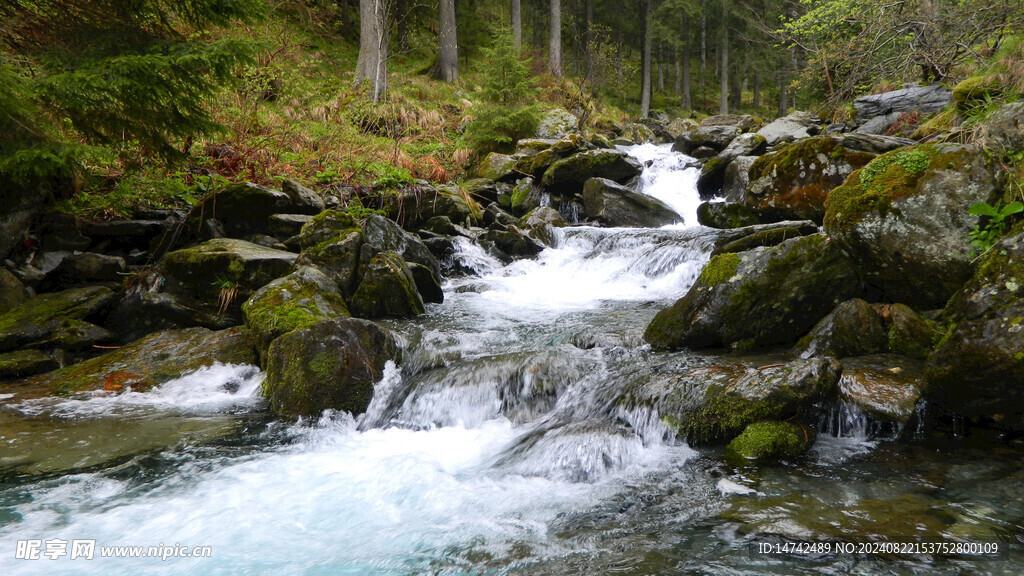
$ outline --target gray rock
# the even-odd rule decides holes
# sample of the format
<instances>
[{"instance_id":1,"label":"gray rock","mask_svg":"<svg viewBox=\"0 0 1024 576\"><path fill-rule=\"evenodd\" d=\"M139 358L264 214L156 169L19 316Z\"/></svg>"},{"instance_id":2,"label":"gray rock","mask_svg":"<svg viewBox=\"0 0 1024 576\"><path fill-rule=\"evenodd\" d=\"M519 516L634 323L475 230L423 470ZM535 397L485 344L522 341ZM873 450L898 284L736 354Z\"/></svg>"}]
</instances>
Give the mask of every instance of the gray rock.
<instances>
[{"instance_id":1,"label":"gray rock","mask_svg":"<svg viewBox=\"0 0 1024 576\"><path fill-rule=\"evenodd\" d=\"M47 274L46 285L54 287L63 287L92 282L119 282L124 279L125 263L124 258L95 253L86 252L69 255L61 260L60 264L51 272Z\"/></svg>"},{"instance_id":2,"label":"gray rock","mask_svg":"<svg viewBox=\"0 0 1024 576\"><path fill-rule=\"evenodd\" d=\"M106 308L115 301L115 295L109 288L98 286L90 286L39 295L0 316L0 352L10 351L50 338L60 327L62 321L88 318Z\"/></svg>"},{"instance_id":3,"label":"gray rock","mask_svg":"<svg viewBox=\"0 0 1024 576\"><path fill-rule=\"evenodd\" d=\"M854 133L861 134L880 135L885 134L898 119L900 115L899 111L872 117L859 126Z\"/></svg>"},{"instance_id":4,"label":"gray rock","mask_svg":"<svg viewBox=\"0 0 1024 576\"><path fill-rule=\"evenodd\" d=\"M914 416L918 402L927 386L922 362L905 357L885 354L843 359L842 364L842 373L838 386L841 398L865 412L874 420L905 423Z\"/></svg>"},{"instance_id":5,"label":"gray rock","mask_svg":"<svg viewBox=\"0 0 1024 576\"><path fill-rule=\"evenodd\" d=\"M268 230L272 236L282 241L297 235L301 232L303 226L307 224L312 220L312 216L304 214L272 214L268 220Z\"/></svg>"},{"instance_id":6,"label":"gray rock","mask_svg":"<svg viewBox=\"0 0 1024 576\"><path fill-rule=\"evenodd\" d=\"M758 130L757 134L763 136L766 140L767 146L771 147L778 143L791 141L816 135L820 132L821 120L816 116L808 112L797 111L777 119Z\"/></svg>"},{"instance_id":7,"label":"gray rock","mask_svg":"<svg viewBox=\"0 0 1024 576\"><path fill-rule=\"evenodd\" d=\"M539 123L535 136L540 139L557 139L562 138L567 135L572 131L576 129L578 120L573 114L562 108L558 108L545 113L542 117Z\"/></svg>"},{"instance_id":8,"label":"gray rock","mask_svg":"<svg viewBox=\"0 0 1024 576\"><path fill-rule=\"evenodd\" d=\"M802 358L829 356L839 358L868 355L885 351L887 347L887 334L882 322L872 306L865 301L858 298L843 302L817 324L791 351L792 355Z\"/></svg>"},{"instance_id":9,"label":"gray rock","mask_svg":"<svg viewBox=\"0 0 1024 576\"><path fill-rule=\"evenodd\" d=\"M584 207L586 215L590 218L611 226L640 227L658 227L679 222L683 219L674 211L662 202L652 197L637 193L611 180L600 178L592 178L587 180L583 190Z\"/></svg>"},{"instance_id":10,"label":"gray rock","mask_svg":"<svg viewBox=\"0 0 1024 576\"><path fill-rule=\"evenodd\" d=\"M744 193L749 183L749 177L748 172L750 167L758 157L752 156L739 156L729 163L724 174L721 192L721 196L728 202L743 202Z\"/></svg>"},{"instance_id":11,"label":"gray rock","mask_svg":"<svg viewBox=\"0 0 1024 576\"><path fill-rule=\"evenodd\" d=\"M325 201L320 195L299 183L290 179L285 179L282 183L282 191L290 200L290 212L298 214L315 215L325 210Z\"/></svg>"},{"instance_id":12,"label":"gray rock","mask_svg":"<svg viewBox=\"0 0 1024 576\"><path fill-rule=\"evenodd\" d=\"M924 113L937 112L952 101L952 94L950 90L940 85L918 86L862 97L855 100L853 104L858 113L858 121L862 122L870 118L894 113L898 116L902 112L914 110Z\"/></svg>"},{"instance_id":13,"label":"gray rock","mask_svg":"<svg viewBox=\"0 0 1024 576\"><path fill-rule=\"evenodd\" d=\"M349 300L349 309L354 316L365 318L395 317L408 318L424 313L424 304L421 296L417 289L414 275L404 260L394 252L378 252L367 264L358 287Z\"/></svg>"},{"instance_id":14,"label":"gray rock","mask_svg":"<svg viewBox=\"0 0 1024 576\"><path fill-rule=\"evenodd\" d=\"M638 162L624 153L617 150L594 150L579 153L555 162L544 174L542 181L543 186L551 191L564 195L581 194L585 182L591 178L604 178L618 182L624 182L641 173L641 167Z\"/></svg>"}]
</instances>

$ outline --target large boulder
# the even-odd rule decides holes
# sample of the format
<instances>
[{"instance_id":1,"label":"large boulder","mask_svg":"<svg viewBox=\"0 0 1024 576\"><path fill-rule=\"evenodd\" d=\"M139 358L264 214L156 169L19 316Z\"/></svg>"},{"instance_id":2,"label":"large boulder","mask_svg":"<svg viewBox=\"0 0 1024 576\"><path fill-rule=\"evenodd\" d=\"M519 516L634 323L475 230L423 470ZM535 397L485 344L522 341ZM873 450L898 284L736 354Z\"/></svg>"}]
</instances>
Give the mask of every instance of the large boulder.
<instances>
[{"instance_id":1,"label":"large boulder","mask_svg":"<svg viewBox=\"0 0 1024 576\"><path fill-rule=\"evenodd\" d=\"M842 363L842 374L839 381L839 391L842 399L866 413L874 420L889 422L905 423L915 414L918 400L927 389L924 373L924 366L921 361L889 354L878 354L861 357L844 359Z\"/></svg>"},{"instance_id":2,"label":"large boulder","mask_svg":"<svg viewBox=\"0 0 1024 576\"><path fill-rule=\"evenodd\" d=\"M62 259L56 268L48 274L43 286L50 288L58 288L93 282L114 282L119 283L123 280L126 265L124 259L120 257L89 252L70 254Z\"/></svg>"},{"instance_id":3,"label":"large boulder","mask_svg":"<svg viewBox=\"0 0 1024 576\"><path fill-rule=\"evenodd\" d=\"M329 210L317 216L308 224L303 227L296 240L302 251L296 261L297 266L315 267L330 276L346 297L352 296L358 284L359 257L364 240L363 232L354 219L346 213Z\"/></svg>"},{"instance_id":4,"label":"large boulder","mask_svg":"<svg viewBox=\"0 0 1024 576\"><path fill-rule=\"evenodd\" d=\"M825 215L825 200L831 191L842 184L855 169L863 167L874 158L873 154L848 149L842 145L842 141L839 137L824 136L804 139L762 156L753 162L749 170L749 184L744 196L744 203L764 220L810 219L820 223Z\"/></svg>"},{"instance_id":5,"label":"large boulder","mask_svg":"<svg viewBox=\"0 0 1024 576\"><path fill-rule=\"evenodd\" d=\"M702 197L707 197L722 192L727 168L736 158L743 156L758 156L764 153L766 141L764 137L753 133L746 133L737 137L721 152L715 157L710 159L702 166L700 175L697 182L697 188Z\"/></svg>"},{"instance_id":6,"label":"large boulder","mask_svg":"<svg viewBox=\"0 0 1024 576\"><path fill-rule=\"evenodd\" d=\"M757 461L762 462L797 458L809 450L816 436L816 429L788 422L767 421L749 424L741 434L732 440L726 447L724 454L727 460L737 463L745 461Z\"/></svg>"},{"instance_id":7,"label":"large boulder","mask_svg":"<svg viewBox=\"0 0 1024 576\"><path fill-rule=\"evenodd\" d=\"M611 180L600 178L591 178L584 184L583 195L584 207L587 217L611 226L636 227L658 227L681 222L682 218L672 209L656 198L635 192Z\"/></svg>"},{"instance_id":8,"label":"large boulder","mask_svg":"<svg viewBox=\"0 0 1024 576\"><path fill-rule=\"evenodd\" d=\"M861 299L852 299L842 303L818 323L793 349L793 355L803 358L826 356L841 358L866 355L884 351L887 346L887 334L881 320L872 305Z\"/></svg>"},{"instance_id":9,"label":"large boulder","mask_svg":"<svg viewBox=\"0 0 1024 576\"><path fill-rule=\"evenodd\" d=\"M715 238L712 256L725 253L736 252L742 252L759 248L775 246L791 239L816 234L820 231L818 226L812 221L784 221L779 223L761 224L724 230Z\"/></svg>"},{"instance_id":10,"label":"large boulder","mask_svg":"<svg viewBox=\"0 0 1024 576\"><path fill-rule=\"evenodd\" d=\"M240 238L255 234L267 233L268 227L268 219L272 214L291 212L291 199L287 194L248 182L240 182L226 186L193 208L188 217L189 232L195 237L208 233L207 221L214 220L222 226L225 234L231 237Z\"/></svg>"},{"instance_id":11,"label":"large boulder","mask_svg":"<svg viewBox=\"0 0 1024 576\"><path fill-rule=\"evenodd\" d=\"M1002 153L1024 150L1024 101L1018 101L1003 106L987 119L982 134L984 142L986 148Z\"/></svg>"},{"instance_id":12,"label":"large boulder","mask_svg":"<svg viewBox=\"0 0 1024 576\"><path fill-rule=\"evenodd\" d=\"M290 179L285 179L282 183L282 191L290 200L289 212L297 214L312 215L320 214L325 208L325 202L320 195L299 183Z\"/></svg>"},{"instance_id":13,"label":"large boulder","mask_svg":"<svg viewBox=\"0 0 1024 576\"><path fill-rule=\"evenodd\" d=\"M670 307L659 312L646 329L644 338L656 348L702 348L729 345L744 347L794 343L840 302L860 295L862 288L854 270L835 245L822 234L792 239L765 250L721 254L713 257L686 295Z\"/></svg>"},{"instance_id":14,"label":"large boulder","mask_svg":"<svg viewBox=\"0 0 1024 576\"><path fill-rule=\"evenodd\" d=\"M767 146L771 147L778 143L789 142L820 134L822 121L816 116L808 112L798 111L777 119L758 130L757 134L765 138Z\"/></svg>"},{"instance_id":15,"label":"large boulder","mask_svg":"<svg viewBox=\"0 0 1024 576\"><path fill-rule=\"evenodd\" d=\"M366 265L378 253L387 251L396 253L401 259L411 265L418 265L430 273L414 274L416 285L422 295L431 295L431 302L443 302L443 293L437 290L442 281L441 267L439 262L418 236L408 233L391 220L378 215L371 215L363 224L364 243L360 248L360 265Z\"/></svg>"},{"instance_id":16,"label":"large boulder","mask_svg":"<svg viewBox=\"0 0 1024 576\"><path fill-rule=\"evenodd\" d=\"M352 314L360 318L400 317L409 318L423 313L425 309L422 298L417 289L414 276L406 262L395 252L379 252L371 258L364 271L358 287L349 300L349 308Z\"/></svg>"},{"instance_id":17,"label":"large boulder","mask_svg":"<svg viewBox=\"0 0 1024 576\"><path fill-rule=\"evenodd\" d=\"M604 178L618 182L624 182L640 173L641 167L638 162L624 153L617 150L592 150L578 153L553 163L544 173L542 180L543 186L553 192L568 196L581 193L585 182L591 178Z\"/></svg>"},{"instance_id":18,"label":"large boulder","mask_svg":"<svg viewBox=\"0 0 1024 576\"><path fill-rule=\"evenodd\" d=\"M697 213L698 223L704 226L719 229L729 229L740 228L759 224L761 220L745 205L740 203L722 202L704 202L698 206Z\"/></svg>"},{"instance_id":19,"label":"large boulder","mask_svg":"<svg viewBox=\"0 0 1024 576\"><path fill-rule=\"evenodd\" d=\"M48 340L61 331L68 321L82 320L90 317L105 309L114 302L116 296L109 288L98 286L91 286L66 290L61 292L42 294L24 302L20 305L0 316L0 352L9 351L36 343Z\"/></svg>"},{"instance_id":20,"label":"large boulder","mask_svg":"<svg viewBox=\"0 0 1024 576\"><path fill-rule=\"evenodd\" d=\"M558 211L551 207L543 206L530 211L518 221L518 227L526 232L529 237L548 246L555 246L557 242L554 228L565 227L569 225Z\"/></svg>"},{"instance_id":21,"label":"large boulder","mask_svg":"<svg viewBox=\"0 0 1024 576\"><path fill-rule=\"evenodd\" d=\"M915 110L924 113L932 113L940 110L952 101L952 95L950 90L940 85L913 87L877 94L862 97L855 100L853 104L858 114L858 121L863 122L874 117Z\"/></svg>"},{"instance_id":22,"label":"large boulder","mask_svg":"<svg viewBox=\"0 0 1024 576\"><path fill-rule=\"evenodd\" d=\"M696 150L707 147L717 153L723 150L737 137L742 133L741 129L732 125L717 125L707 126L703 125L695 130L685 133L674 142L672 150L678 152L692 156Z\"/></svg>"},{"instance_id":23,"label":"large boulder","mask_svg":"<svg viewBox=\"0 0 1024 576\"><path fill-rule=\"evenodd\" d=\"M26 377L51 371L59 368L60 364L49 355L40 350L30 349L6 353L0 353L0 381Z\"/></svg>"},{"instance_id":24,"label":"large boulder","mask_svg":"<svg viewBox=\"0 0 1024 576\"><path fill-rule=\"evenodd\" d=\"M975 202L994 202L996 181L988 168L982 151L972 146L944 145L923 145L886 153L850 176L844 185L832 191L826 202L825 229L855 264L866 282L880 289L888 300L928 309L940 306L971 276L974 255L969 236L979 219L967 212Z\"/></svg>"},{"instance_id":25,"label":"large boulder","mask_svg":"<svg viewBox=\"0 0 1024 576\"><path fill-rule=\"evenodd\" d=\"M802 414L811 414L815 404L834 397L841 370L839 362L831 358L815 358L764 365L750 361L681 369L671 366L660 366L648 376L630 385L622 402L627 408L642 407L652 410L664 421L672 425L691 443L701 443L727 441L737 436L750 424L761 421L793 419Z\"/></svg>"},{"instance_id":26,"label":"large boulder","mask_svg":"<svg viewBox=\"0 0 1024 576\"><path fill-rule=\"evenodd\" d=\"M267 356L267 375L263 390L272 412L282 417L316 416L327 409L347 411L357 415L366 411L372 397L374 384L382 379L386 362L397 360L399 351L393 336L385 329L372 322L350 318L327 320L283 335L272 343Z\"/></svg>"},{"instance_id":27,"label":"large boulder","mask_svg":"<svg viewBox=\"0 0 1024 576\"><path fill-rule=\"evenodd\" d=\"M275 280L256 291L242 306L247 326L255 336L260 351L265 353L271 342L278 337L293 330L311 325L323 320L350 316L346 303L336 283L329 277L317 269L309 267L301 267L290 275Z\"/></svg>"},{"instance_id":28,"label":"large boulder","mask_svg":"<svg viewBox=\"0 0 1024 576\"><path fill-rule=\"evenodd\" d=\"M16 276L5 268L0 267L0 315L4 314L27 300L28 296L24 286Z\"/></svg>"},{"instance_id":29,"label":"large boulder","mask_svg":"<svg viewBox=\"0 0 1024 576\"><path fill-rule=\"evenodd\" d=\"M252 335L244 328L237 327L217 332L204 328L192 328L161 331L101 356L31 379L24 384L30 388L40 388L47 393L60 395L86 391L99 391L116 392L129 388L134 391L143 391L214 363L233 364L257 364L257 356Z\"/></svg>"},{"instance_id":30,"label":"large boulder","mask_svg":"<svg viewBox=\"0 0 1024 576\"><path fill-rule=\"evenodd\" d=\"M226 289L240 293L253 291L290 272L297 255L293 253L264 247L242 240L223 238L208 241L197 246L168 253L161 262L160 269L166 279L165 291L195 299L199 302L216 301Z\"/></svg>"},{"instance_id":31,"label":"large boulder","mask_svg":"<svg viewBox=\"0 0 1024 576\"><path fill-rule=\"evenodd\" d=\"M522 175L515 171L517 159L511 156L495 152L489 154L480 164L477 171L479 177L495 181L512 181Z\"/></svg>"},{"instance_id":32,"label":"large boulder","mask_svg":"<svg viewBox=\"0 0 1024 576\"><path fill-rule=\"evenodd\" d=\"M749 183L749 170L758 157L752 156L739 156L729 163L724 172L722 187L720 195L725 201L735 203L743 202L745 192Z\"/></svg>"},{"instance_id":33,"label":"large boulder","mask_svg":"<svg viewBox=\"0 0 1024 576\"><path fill-rule=\"evenodd\" d=\"M578 119L570 112L562 108L556 108L543 114L540 120L535 134L536 138L543 139L559 139L564 137L577 128Z\"/></svg>"},{"instance_id":34,"label":"large boulder","mask_svg":"<svg viewBox=\"0 0 1024 576\"><path fill-rule=\"evenodd\" d=\"M930 386L929 398L964 416L985 417L1015 430L1024 430L1024 233L1000 241L985 257L974 276L950 301L946 308L949 330L928 359L927 375Z\"/></svg>"}]
</instances>

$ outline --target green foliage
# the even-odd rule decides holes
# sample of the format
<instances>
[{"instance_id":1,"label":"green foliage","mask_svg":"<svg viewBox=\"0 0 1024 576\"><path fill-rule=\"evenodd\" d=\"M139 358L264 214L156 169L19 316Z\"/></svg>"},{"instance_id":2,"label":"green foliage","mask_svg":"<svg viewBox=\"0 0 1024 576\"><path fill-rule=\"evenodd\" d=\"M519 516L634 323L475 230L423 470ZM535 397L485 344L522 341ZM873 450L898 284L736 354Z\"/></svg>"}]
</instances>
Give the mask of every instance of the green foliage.
<instances>
[{"instance_id":1,"label":"green foliage","mask_svg":"<svg viewBox=\"0 0 1024 576\"><path fill-rule=\"evenodd\" d=\"M915 175L924 172L929 166L936 153L928 148L912 148L892 155L880 157L866 166L860 173L860 182L862 190L867 191L871 188L877 178L887 171L891 166L896 165L902 167L907 174Z\"/></svg>"},{"instance_id":2,"label":"green foliage","mask_svg":"<svg viewBox=\"0 0 1024 576\"><path fill-rule=\"evenodd\" d=\"M506 29L496 34L491 47L483 51L483 57L486 64L480 102L474 107L474 118L466 128L465 137L472 148L481 153L502 149L507 149L519 139L530 135L535 129L540 117L540 108L535 102L538 92L535 81L526 66L519 58L511 35Z\"/></svg>"},{"instance_id":3,"label":"green foliage","mask_svg":"<svg viewBox=\"0 0 1024 576\"><path fill-rule=\"evenodd\" d=\"M376 176L372 183L374 188L389 190L396 190L407 186L413 183L414 179L411 172L407 169L386 164L378 163L371 163L368 167Z\"/></svg>"},{"instance_id":4,"label":"green foliage","mask_svg":"<svg viewBox=\"0 0 1024 576\"><path fill-rule=\"evenodd\" d=\"M986 251L994 245L1001 237L1005 235L1009 224L1008 220L1011 216L1024 212L1024 204L1018 201L1011 202L1003 207L1001 201L994 206L981 202L973 204L969 210L969 214L988 219L980 223L970 232L971 246L982 252Z\"/></svg>"}]
</instances>

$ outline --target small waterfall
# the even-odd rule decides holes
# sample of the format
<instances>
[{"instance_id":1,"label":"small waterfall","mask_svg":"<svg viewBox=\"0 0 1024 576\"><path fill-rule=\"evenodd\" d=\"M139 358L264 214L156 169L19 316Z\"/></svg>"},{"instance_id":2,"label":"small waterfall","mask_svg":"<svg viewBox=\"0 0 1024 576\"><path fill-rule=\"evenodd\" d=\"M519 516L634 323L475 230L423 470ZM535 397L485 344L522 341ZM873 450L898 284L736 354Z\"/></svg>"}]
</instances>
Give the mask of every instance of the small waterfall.
<instances>
[{"instance_id":1,"label":"small waterfall","mask_svg":"<svg viewBox=\"0 0 1024 576\"><path fill-rule=\"evenodd\" d=\"M697 226L697 208L702 202L696 188L697 180L700 174L700 165L695 159L672 151L672 144L647 144L620 147L620 149L639 161L645 167L640 176L638 192L651 196L663 202L683 217L683 225L690 226Z\"/></svg>"}]
</instances>

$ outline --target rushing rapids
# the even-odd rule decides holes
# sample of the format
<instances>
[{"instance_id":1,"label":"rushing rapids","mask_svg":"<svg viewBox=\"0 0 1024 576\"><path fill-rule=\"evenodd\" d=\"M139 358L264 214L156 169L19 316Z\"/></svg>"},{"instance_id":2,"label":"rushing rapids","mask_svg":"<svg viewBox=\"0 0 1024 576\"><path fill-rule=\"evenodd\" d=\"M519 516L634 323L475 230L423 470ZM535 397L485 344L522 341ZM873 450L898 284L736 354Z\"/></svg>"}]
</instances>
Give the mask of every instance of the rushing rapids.
<instances>
[{"instance_id":1,"label":"rushing rapids","mask_svg":"<svg viewBox=\"0 0 1024 576\"><path fill-rule=\"evenodd\" d=\"M20 573L393 574L605 574L860 573L958 573L958 565L918 557L895 559L838 557L789 562L749 553L749 541L769 533L801 538L908 539L922 532L939 538L958 526L964 538L1005 537L1024 516L1024 505L997 511L987 504L1021 487L1013 461L1021 454L978 456L959 466L925 445L896 450L857 413L838 405L822 421L823 434L804 466L762 469L756 478L722 467L712 452L695 451L675 436L653 407L626 409L620 399L628 385L668 362L695 367L714 358L687 353L652 355L640 336L655 312L685 292L708 259L714 232L695 226L696 170L667 148L645 145L629 151L647 165L640 190L664 201L683 216L685 225L653 230L576 227L559 231L558 246L505 267L468 240L458 245L461 265L477 273L448 283L445 302L414 321L390 321L404 348L402 366L389 365L365 415L326 414L318 420L286 424L268 420L257 397L262 374L252 367L217 365L143 393L25 402L0 418L32 421L37 435L28 440L9 433L3 459L5 482L0 493L0 550L7 554L23 539L96 540L96 559L0 560ZM101 558L100 546L211 546L210 558ZM861 516L861 533L835 533L843 505ZM978 571L1014 571L1013 559L979 561ZM972 479L980 473L992 481L980 488ZM953 522L932 521L940 513L956 516Z\"/></svg>"}]
</instances>

